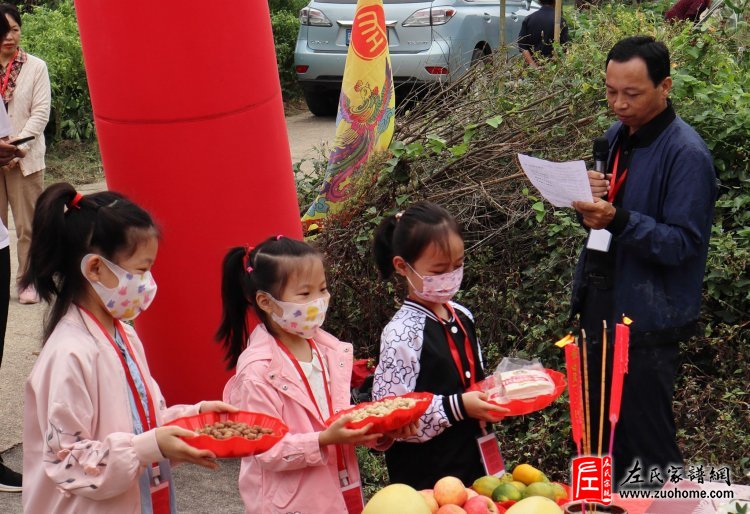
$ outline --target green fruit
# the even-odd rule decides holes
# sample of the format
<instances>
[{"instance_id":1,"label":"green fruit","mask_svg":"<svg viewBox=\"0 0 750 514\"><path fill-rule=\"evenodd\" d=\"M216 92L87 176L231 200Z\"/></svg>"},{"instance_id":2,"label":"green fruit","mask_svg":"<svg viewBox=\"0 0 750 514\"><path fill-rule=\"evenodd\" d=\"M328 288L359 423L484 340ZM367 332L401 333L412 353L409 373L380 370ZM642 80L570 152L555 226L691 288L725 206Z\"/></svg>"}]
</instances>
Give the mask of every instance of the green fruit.
<instances>
[{"instance_id":1,"label":"green fruit","mask_svg":"<svg viewBox=\"0 0 750 514\"><path fill-rule=\"evenodd\" d=\"M565 489L561 484L557 483L552 483L553 490L555 495L555 499L556 501L560 499L567 499L568 495L566 490Z\"/></svg>"},{"instance_id":2,"label":"green fruit","mask_svg":"<svg viewBox=\"0 0 750 514\"><path fill-rule=\"evenodd\" d=\"M493 490L501 484L501 479L497 477L493 476L483 476L474 481L471 488L479 494L487 497L491 497Z\"/></svg>"},{"instance_id":3,"label":"green fruit","mask_svg":"<svg viewBox=\"0 0 750 514\"><path fill-rule=\"evenodd\" d=\"M524 497L528 497L539 496L548 498L554 500L556 499L556 495L555 490L550 483L542 482L534 482L527 486L524 493Z\"/></svg>"},{"instance_id":4,"label":"green fruit","mask_svg":"<svg viewBox=\"0 0 750 514\"><path fill-rule=\"evenodd\" d=\"M521 492L511 483L502 483L493 491L492 496L493 501L500 502L511 500L517 501L522 499Z\"/></svg>"}]
</instances>

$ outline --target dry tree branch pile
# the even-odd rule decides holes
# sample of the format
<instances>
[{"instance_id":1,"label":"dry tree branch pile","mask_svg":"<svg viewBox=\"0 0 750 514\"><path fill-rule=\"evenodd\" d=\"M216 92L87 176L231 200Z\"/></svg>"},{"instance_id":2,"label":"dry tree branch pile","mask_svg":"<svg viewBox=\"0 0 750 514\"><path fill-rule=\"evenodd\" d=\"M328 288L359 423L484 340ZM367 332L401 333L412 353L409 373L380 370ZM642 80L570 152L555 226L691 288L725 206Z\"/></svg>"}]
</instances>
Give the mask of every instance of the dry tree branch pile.
<instances>
[{"instance_id":1,"label":"dry tree branch pile","mask_svg":"<svg viewBox=\"0 0 750 514\"><path fill-rule=\"evenodd\" d=\"M387 154L373 160L361 171L356 183L357 194L346 212L346 217L330 222L319 239L329 259L331 280L338 294L347 291L353 301L347 301L347 312L332 313L334 317L345 316L340 325L345 335L358 342L361 349L370 355L377 347L379 332L392 313L397 297L393 285L378 280L373 267L370 249L372 232L384 215L391 214L413 202L424 199L443 205L455 215L464 228L469 264L464 290L483 282L487 289L502 290L520 285L522 271L535 256L545 251L537 225L529 226L539 212L532 207L539 199L529 197L535 193L517 165L516 153L528 153L555 160L582 159L590 154L592 136L602 133L596 122L604 111L599 90L583 94L554 66L541 73L523 68L519 58L494 55L475 65L459 80L418 92L400 107L394 139L403 150L396 164ZM498 326L492 324L486 329L494 338L511 331L520 337L522 329L509 313L498 317ZM568 259L572 259L580 241L562 235L556 243L566 247ZM570 273L572 261L563 265Z\"/></svg>"}]
</instances>

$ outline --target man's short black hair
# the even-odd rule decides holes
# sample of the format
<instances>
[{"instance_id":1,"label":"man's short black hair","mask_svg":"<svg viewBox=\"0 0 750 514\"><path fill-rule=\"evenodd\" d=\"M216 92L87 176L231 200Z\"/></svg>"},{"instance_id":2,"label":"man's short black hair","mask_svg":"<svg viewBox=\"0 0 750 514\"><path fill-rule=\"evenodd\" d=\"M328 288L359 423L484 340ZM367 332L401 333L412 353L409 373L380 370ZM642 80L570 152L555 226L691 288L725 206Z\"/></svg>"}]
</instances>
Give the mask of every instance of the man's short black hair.
<instances>
[{"instance_id":1,"label":"man's short black hair","mask_svg":"<svg viewBox=\"0 0 750 514\"><path fill-rule=\"evenodd\" d=\"M556 0L539 0L539 3L542 5L550 5L554 6L556 4Z\"/></svg>"},{"instance_id":2,"label":"man's short black hair","mask_svg":"<svg viewBox=\"0 0 750 514\"><path fill-rule=\"evenodd\" d=\"M610 60L620 63L626 62L634 58L640 58L645 61L649 77L654 84L654 86L658 86L666 77L670 76L670 58L668 49L662 42L656 41L653 37L640 35L625 38L616 43L608 53L605 66L605 70Z\"/></svg>"}]
</instances>

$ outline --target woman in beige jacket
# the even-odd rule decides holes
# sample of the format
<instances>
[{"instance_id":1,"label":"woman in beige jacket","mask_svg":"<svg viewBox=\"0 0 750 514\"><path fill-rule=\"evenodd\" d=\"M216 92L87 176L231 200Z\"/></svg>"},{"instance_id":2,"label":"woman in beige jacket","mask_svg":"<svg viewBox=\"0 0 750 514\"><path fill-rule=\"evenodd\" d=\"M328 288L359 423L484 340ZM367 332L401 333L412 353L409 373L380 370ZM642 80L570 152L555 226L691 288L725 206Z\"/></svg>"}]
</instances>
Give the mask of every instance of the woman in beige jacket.
<instances>
[{"instance_id":1,"label":"woman in beige jacket","mask_svg":"<svg viewBox=\"0 0 750 514\"><path fill-rule=\"evenodd\" d=\"M35 203L43 189L45 146L44 130L49 119L51 99L50 82L46 64L43 60L27 53L19 46L21 35L21 18L16 7L8 4L0 4L0 14L4 15L10 25L10 31L3 40L0 49L0 90L13 127L12 140L33 136L33 140L19 146L25 153L25 157L11 161L7 166L0 168L0 219L8 227L8 204L14 217L18 245L18 277L25 271L31 235L31 227ZM19 292L19 302L24 303L37 303L38 299L35 289L29 288Z\"/></svg>"}]
</instances>

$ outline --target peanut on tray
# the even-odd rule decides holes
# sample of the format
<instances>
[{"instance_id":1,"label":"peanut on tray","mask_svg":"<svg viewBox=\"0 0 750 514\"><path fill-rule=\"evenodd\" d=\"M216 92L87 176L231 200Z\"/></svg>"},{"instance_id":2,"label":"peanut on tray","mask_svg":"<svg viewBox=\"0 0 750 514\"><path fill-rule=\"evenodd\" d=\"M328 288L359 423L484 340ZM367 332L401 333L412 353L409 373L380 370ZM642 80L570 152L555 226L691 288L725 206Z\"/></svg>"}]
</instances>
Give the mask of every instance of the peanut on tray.
<instances>
[{"instance_id":1,"label":"peanut on tray","mask_svg":"<svg viewBox=\"0 0 750 514\"><path fill-rule=\"evenodd\" d=\"M265 435L272 434L274 430L255 425L249 425L245 423L226 420L228 421L218 422L211 424L207 424L203 427L194 431L198 434L209 436L219 440L228 439L232 437L243 437L250 440L255 440Z\"/></svg>"},{"instance_id":2,"label":"peanut on tray","mask_svg":"<svg viewBox=\"0 0 750 514\"><path fill-rule=\"evenodd\" d=\"M357 409L351 413L352 421L356 422L364 419L370 416L376 416L380 417L389 415L394 411L398 409L415 407L417 401L412 398L406 398L398 397L385 399L375 402Z\"/></svg>"}]
</instances>

